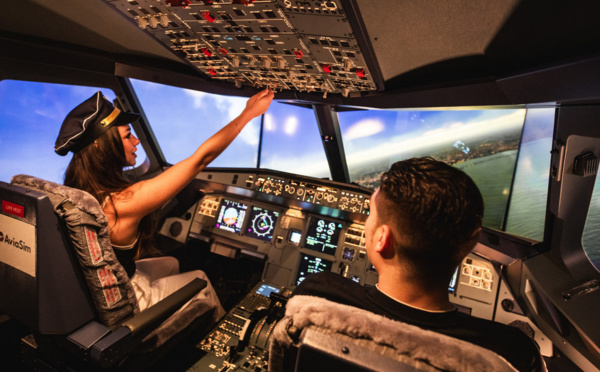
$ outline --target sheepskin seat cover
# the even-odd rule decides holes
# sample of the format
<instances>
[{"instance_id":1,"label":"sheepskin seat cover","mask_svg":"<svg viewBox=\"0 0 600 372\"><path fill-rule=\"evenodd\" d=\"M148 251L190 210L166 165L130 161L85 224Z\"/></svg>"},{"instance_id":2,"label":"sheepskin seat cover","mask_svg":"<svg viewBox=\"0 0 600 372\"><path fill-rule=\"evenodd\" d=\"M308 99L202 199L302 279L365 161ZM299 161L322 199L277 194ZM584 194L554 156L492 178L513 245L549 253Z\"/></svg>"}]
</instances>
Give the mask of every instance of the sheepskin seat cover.
<instances>
[{"instance_id":1,"label":"sheepskin seat cover","mask_svg":"<svg viewBox=\"0 0 600 372\"><path fill-rule=\"evenodd\" d=\"M494 352L471 343L384 317L355 307L335 303L322 298L310 296L294 296L287 303L285 317L276 325L272 335L269 356L269 372L284 371L284 352L297 342L291 336L289 331L292 327L302 332L308 327L316 327L326 333L332 333L349 337L357 343L404 363L424 371L491 371L504 372L517 371L514 367L503 358Z\"/></svg>"}]
</instances>

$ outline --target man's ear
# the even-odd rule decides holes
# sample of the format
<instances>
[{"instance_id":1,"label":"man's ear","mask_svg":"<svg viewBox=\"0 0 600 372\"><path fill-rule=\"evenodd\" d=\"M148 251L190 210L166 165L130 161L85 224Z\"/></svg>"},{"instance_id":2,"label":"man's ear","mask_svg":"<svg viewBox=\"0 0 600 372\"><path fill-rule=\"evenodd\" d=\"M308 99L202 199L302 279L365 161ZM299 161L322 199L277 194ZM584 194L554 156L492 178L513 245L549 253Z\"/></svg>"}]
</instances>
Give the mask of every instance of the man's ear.
<instances>
[{"instance_id":1,"label":"man's ear","mask_svg":"<svg viewBox=\"0 0 600 372\"><path fill-rule=\"evenodd\" d=\"M375 239L376 237L375 246L375 251L385 258L391 258L395 252L394 251L394 237L390 228L387 224L381 224L376 230Z\"/></svg>"}]
</instances>

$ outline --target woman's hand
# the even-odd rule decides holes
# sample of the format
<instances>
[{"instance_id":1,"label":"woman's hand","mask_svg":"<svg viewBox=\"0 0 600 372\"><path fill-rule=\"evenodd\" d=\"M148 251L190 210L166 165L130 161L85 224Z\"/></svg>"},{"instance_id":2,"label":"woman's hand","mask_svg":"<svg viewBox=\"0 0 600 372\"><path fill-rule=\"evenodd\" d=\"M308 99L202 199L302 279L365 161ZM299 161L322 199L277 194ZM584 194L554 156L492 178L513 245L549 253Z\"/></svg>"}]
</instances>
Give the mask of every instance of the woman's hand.
<instances>
[{"instance_id":1,"label":"woman's hand","mask_svg":"<svg viewBox=\"0 0 600 372\"><path fill-rule=\"evenodd\" d=\"M266 89L254 95L247 101L246 106L242 114L248 117L248 121L265 113L269 107L274 97L274 93L270 89Z\"/></svg>"}]
</instances>

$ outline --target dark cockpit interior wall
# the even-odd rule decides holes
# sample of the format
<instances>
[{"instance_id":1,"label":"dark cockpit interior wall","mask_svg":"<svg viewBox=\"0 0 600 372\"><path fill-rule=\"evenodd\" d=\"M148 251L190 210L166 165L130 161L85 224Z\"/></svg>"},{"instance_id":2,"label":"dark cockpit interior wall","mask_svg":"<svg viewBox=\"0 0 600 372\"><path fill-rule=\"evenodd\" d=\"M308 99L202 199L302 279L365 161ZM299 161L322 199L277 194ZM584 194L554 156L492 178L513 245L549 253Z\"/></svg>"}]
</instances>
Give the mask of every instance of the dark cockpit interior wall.
<instances>
[{"instance_id":1,"label":"dark cockpit interior wall","mask_svg":"<svg viewBox=\"0 0 600 372\"><path fill-rule=\"evenodd\" d=\"M165 110L188 112L205 119L219 110L192 111L192 104L177 104L175 98L190 92L226 95L223 101L209 97L207 106L225 101L231 108L264 86L276 90L277 107L253 125L254 148L234 150L250 165L235 165L236 157L204 172L164 210L160 234L189 260L206 260L206 272L227 282L223 295L229 309L256 284L266 283L284 294L310 272L326 270L336 272L367 286L378 282L365 253L363 227L373 186L356 161L375 148L395 153L382 161L383 166L421 150L392 150L395 143L369 142L349 129L364 119L364 129L380 123L393 135L407 131L409 119L424 124L439 112L467 115L472 111L520 116L512 131L494 132L490 121L480 121L494 144L511 155L506 186L500 188L502 208L488 222L481 243L462 265L449 291L454 303L474 315L501 322L528 321L545 356L563 355L581 370L600 369L600 327L590 310L600 305L600 276L583 245L594 244L593 226L599 201L594 191L600 152L598 117L600 100L600 5L595 1L405 1L335 0L331 1L249 0L29 0L4 2L0 14L0 97L4 100L20 82L44 83L104 90L125 109L142 113L142 119L132 126L144 149L146 160L133 171L147 178L179 160L168 144L168 132L184 137L199 130L175 126L154 112L152 105L166 104ZM286 133L267 130L293 111L300 129L291 139L310 135L321 157L298 168L285 166L296 158L275 149ZM519 182L519 174L528 167L538 172L542 187L537 230L532 233L513 222L526 200L536 192ZM487 145L487 141L472 142L453 139L451 149L464 158L452 158L460 168ZM0 113L2 134L13 121L8 113ZM229 264L236 275L215 268ZM534 141L544 137L544 148Z\"/></svg>"}]
</instances>

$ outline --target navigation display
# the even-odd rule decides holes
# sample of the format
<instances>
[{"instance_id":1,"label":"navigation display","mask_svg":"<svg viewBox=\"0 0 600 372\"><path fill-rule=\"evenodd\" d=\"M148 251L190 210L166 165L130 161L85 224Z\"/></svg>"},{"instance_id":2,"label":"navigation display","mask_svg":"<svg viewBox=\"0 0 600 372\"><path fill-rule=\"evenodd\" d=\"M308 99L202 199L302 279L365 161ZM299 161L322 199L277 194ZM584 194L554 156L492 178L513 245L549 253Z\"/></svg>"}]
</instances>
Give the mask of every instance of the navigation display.
<instances>
[{"instance_id":1,"label":"navigation display","mask_svg":"<svg viewBox=\"0 0 600 372\"><path fill-rule=\"evenodd\" d=\"M313 217L310 222L306 236L305 248L332 255L334 255L336 250L339 237L343 224L319 218Z\"/></svg>"},{"instance_id":2,"label":"navigation display","mask_svg":"<svg viewBox=\"0 0 600 372\"><path fill-rule=\"evenodd\" d=\"M255 238L269 242L273 239L273 234L277 220L279 216L279 212L267 210L259 207L253 206L250 212L249 221L246 231L246 235Z\"/></svg>"},{"instance_id":3,"label":"navigation display","mask_svg":"<svg viewBox=\"0 0 600 372\"><path fill-rule=\"evenodd\" d=\"M332 265L333 267L333 262L328 260L305 254L301 254L301 260L298 269L298 273L296 279L296 285L299 285L308 275L325 271L331 271Z\"/></svg>"},{"instance_id":4,"label":"navigation display","mask_svg":"<svg viewBox=\"0 0 600 372\"><path fill-rule=\"evenodd\" d=\"M217 219L216 227L223 230L238 234L240 233L244 222L248 206L244 203L223 199L221 205Z\"/></svg>"}]
</instances>

